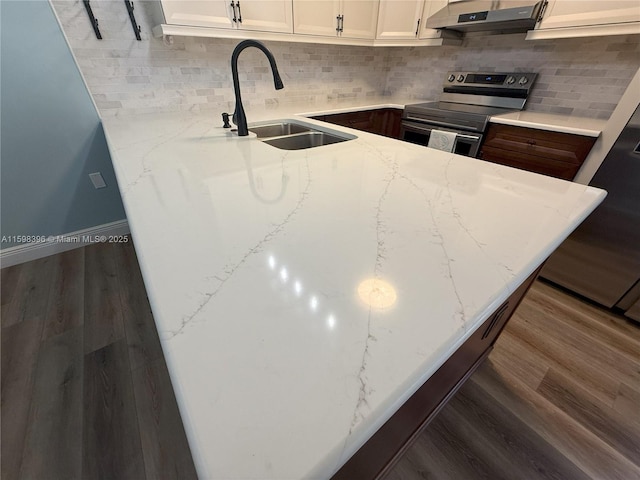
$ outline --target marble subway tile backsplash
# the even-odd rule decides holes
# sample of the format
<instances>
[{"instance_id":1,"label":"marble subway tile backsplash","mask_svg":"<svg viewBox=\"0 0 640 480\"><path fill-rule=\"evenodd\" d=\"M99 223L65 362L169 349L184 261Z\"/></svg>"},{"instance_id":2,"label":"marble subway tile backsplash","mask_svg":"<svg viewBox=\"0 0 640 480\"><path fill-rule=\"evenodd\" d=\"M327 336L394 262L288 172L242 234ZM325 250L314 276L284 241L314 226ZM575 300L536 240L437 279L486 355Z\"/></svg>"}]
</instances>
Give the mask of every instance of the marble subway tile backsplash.
<instances>
[{"instance_id":1,"label":"marble subway tile backsplash","mask_svg":"<svg viewBox=\"0 0 640 480\"><path fill-rule=\"evenodd\" d=\"M527 103L527 110L597 118L608 118L640 65L640 43L637 36L623 36L527 41L522 33L496 36L480 35L467 37L461 47L444 47L429 49L426 55L420 48L406 49L404 54L394 56L389 62L389 72L386 84L386 93L405 94L414 98L435 97L442 87L442 71L457 70L528 71L539 73L538 77Z\"/></svg>"},{"instance_id":2,"label":"marble subway tile backsplash","mask_svg":"<svg viewBox=\"0 0 640 480\"><path fill-rule=\"evenodd\" d=\"M239 40L180 37L174 37L171 44L152 35L152 2L135 1L136 18L142 27L142 41L135 40L124 3L111 0L92 0L91 4L103 34L103 40L96 40L81 0L58 0L53 3L89 88L102 115L188 110L202 110L233 111L234 100L230 63L231 52ZM265 42L276 58L285 89L278 91L274 90L272 75L266 57L256 49L245 50L238 61L244 105L248 108L255 104L268 106L286 102L311 102L380 95L385 89L387 51L371 47L358 47L272 42Z\"/></svg>"},{"instance_id":3,"label":"marble subway tile backsplash","mask_svg":"<svg viewBox=\"0 0 640 480\"><path fill-rule=\"evenodd\" d=\"M467 37L461 46L433 47L361 47L273 42L265 42L275 55L286 89L274 91L272 76L265 57L255 49L246 50L240 57L240 75L244 105L272 106L281 103L305 101L311 103L385 95L400 96L409 99L436 99L440 93L445 72L451 70L533 71L539 74L527 105L528 110L601 118L608 118L640 65L640 43L637 36L621 36L535 41L525 41L523 33L499 36L481 35ZM142 41L135 40L127 12L122 2L111 0L92 0L91 4L103 34L103 40L96 40L81 0L54 0L53 4L95 101L102 115L188 110L232 111L234 100L230 68L230 55L238 40L174 37L172 43L151 35L155 6L152 1L135 1L136 19L142 27Z\"/></svg>"}]
</instances>

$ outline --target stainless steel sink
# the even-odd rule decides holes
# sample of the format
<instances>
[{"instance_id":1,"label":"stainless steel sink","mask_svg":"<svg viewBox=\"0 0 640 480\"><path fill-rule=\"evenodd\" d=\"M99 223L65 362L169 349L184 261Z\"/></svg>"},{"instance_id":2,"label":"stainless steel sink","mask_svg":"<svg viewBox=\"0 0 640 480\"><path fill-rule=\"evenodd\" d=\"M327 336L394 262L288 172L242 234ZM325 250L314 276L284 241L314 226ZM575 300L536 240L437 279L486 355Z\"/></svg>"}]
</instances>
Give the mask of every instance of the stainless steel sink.
<instances>
[{"instance_id":1,"label":"stainless steel sink","mask_svg":"<svg viewBox=\"0 0 640 480\"><path fill-rule=\"evenodd\" d=\"M283 122L277 123L255 126L249 128L249 131L255 133L258 138L268 138L284 136L305 132L309 132L310 128L299 124L287 122Z\"/></svg>"},{"instance_id":2,"label":"stainless steel sink","mask_svg":"<svg viewBox=\"0 0 640 480\"><path fill-rule=\"evenodd\" d=\"M287 120L282 121L260 124L249 127L249 131L255 133L260 140L274 147L286 150L296 150L312 148L343 142L357 138L356 136L336 131L293 121Z\"/></svg>"},{"instance_id":3,"label":"stainless steel sink","mask_svg":"<svg viewBox=\"0 0 640 480\"><path fill-rule=\"evenodd\" d=\"M308 132L264 140L264 142L277 148L288 150L296 150L317 147L346 141L351 139L317 131L310 131Z\"/></svg>"}]
</instances>

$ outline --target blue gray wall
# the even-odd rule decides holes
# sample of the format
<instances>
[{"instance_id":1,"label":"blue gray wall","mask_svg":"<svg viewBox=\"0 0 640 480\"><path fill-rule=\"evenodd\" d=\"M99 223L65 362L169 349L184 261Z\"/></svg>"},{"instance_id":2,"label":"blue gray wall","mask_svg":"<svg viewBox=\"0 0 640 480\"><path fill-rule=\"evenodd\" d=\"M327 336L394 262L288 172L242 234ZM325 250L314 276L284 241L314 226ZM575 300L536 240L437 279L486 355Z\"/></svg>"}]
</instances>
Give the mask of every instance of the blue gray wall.
<instances>
[{"instance_id":1,"label":"blue gray wall","mask_svg":"<svg viewBox=\"0 0 640 480\"><path fill-rule=\"evenodd\" d=\"M125 215L100 120L48 0L24 1L0 0L0 100L1 104L0 135L0 230L2 236L27 235L59 235L124 219ZM98 171L102 173L108 188L95 190L87 174ZM0 246L3 250L17 243L6 240Z\"/></svg>"}]
</instances>

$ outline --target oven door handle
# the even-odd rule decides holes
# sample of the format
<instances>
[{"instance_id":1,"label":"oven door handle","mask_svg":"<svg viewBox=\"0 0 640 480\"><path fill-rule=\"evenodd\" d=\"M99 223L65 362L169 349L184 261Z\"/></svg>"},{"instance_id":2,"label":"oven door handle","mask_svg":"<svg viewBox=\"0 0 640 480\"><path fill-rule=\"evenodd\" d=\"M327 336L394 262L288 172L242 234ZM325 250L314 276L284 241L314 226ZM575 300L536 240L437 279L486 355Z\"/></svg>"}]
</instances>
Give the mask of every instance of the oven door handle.
<instances>
[{"instance_id":1,"label":"oven door handle","mask_svg":"<svg viewBox=\"0 0 640 480\"><path fill-rule=\"evenodd\" d=\"M421 123L411 122L403 119L401 126L401 139L413 143L426 146L428 144L426 140L437 127ZM483 138L482 134L475 135L463 133L459 130L453 130L456 136L453 148L453 152L472 157L476 157Z\"/></svg>"},{"instance_id":2,"label":"oven door handle","mask_svg":"<svg viewBox=\"0 0 640 480\"><path fill-rule=\"evenodd\" d=\"M480 140L480 137L478 136L470 135L466 134L462 134L458 133L457 136L457 138L467 139L469 140L476 141L476 142Z\"/></svg>"},{"instance_id":3,"label":"oven door handle","mask_svg":"<svg viewBox=\"0 0 640 480\"><path fill-rule=\"evenodd\" d=\"M445 122L430 120L428 120L428 124L431 124L439 126L448 127L453 129L457 129L461 128L457 125ZM426 126L425 121L426 120L408 116L403 119L420 123L421 126ZM473 138L479 140L480 137L475 137L468 134L467 138Z\"/></svg>"},{"instance_id":4,"label":"oven door handle","mask_svg":"<svg viewBox=\"0 0 640 480\"><path fill-rule=\"evenodd\" d=\"M405 121L404 126L411 128L409 129L425 132L430 132L434 129L424 125L418 125L411 123L406 123ZM476 142L480 142L481 136L472 135L460 133L459 132L455 132L458 138L469 140Z\"/></svg>"}]
</instances>

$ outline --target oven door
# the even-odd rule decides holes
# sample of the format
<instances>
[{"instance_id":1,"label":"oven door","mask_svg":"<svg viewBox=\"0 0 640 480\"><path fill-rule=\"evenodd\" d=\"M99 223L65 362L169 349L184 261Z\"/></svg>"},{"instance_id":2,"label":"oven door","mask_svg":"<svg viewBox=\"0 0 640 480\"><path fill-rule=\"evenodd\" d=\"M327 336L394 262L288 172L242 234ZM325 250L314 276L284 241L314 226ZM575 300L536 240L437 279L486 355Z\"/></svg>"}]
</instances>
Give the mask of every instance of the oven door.
<instances>
[{"instance_id":1,"label":"oven door","mask_svg":"<svg viewBox=\"0 0 640 480\"><path fill-rule=\"evenodd\" d=\"M479 133L472 133L461 130L449 128L440 128L436 126L432 126L426 123L419 123L406 120L402 120L401 133L401 139L408 142L417 144L427 146L432 129L438 129L456 133L457 137L454 146L453 152L457 154L473 157L477 157L479 149L483 136Z\"/></svg>"}]
</instances>

